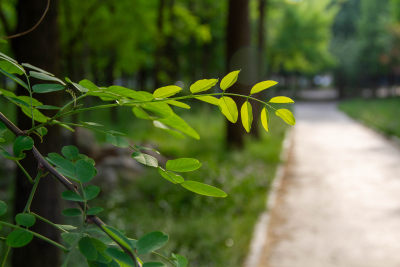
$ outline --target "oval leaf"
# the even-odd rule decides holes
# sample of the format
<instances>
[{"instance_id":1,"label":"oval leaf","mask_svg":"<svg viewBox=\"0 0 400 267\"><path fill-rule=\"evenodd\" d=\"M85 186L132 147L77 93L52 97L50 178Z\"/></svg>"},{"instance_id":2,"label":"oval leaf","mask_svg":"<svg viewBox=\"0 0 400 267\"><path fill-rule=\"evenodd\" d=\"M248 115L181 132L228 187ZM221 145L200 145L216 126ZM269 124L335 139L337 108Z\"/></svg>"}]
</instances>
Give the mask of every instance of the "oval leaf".
<instances>
[{"instance_id":1,"label":"oval leaf","mask_svg":"<svg viewBox=\"0 0 400 267\"><path fill-rule=\"evenodd\" d=\"M167 86L156 89L153 94L154 98L166 98L171 96L174 95L182 90L182 88L178 86L174 85L169 85L171 86Z\"/></svg>"},{"instance_id":2,"label":"oval leaf","mask_svg":"<svg viewBox=\"0 0 400 267\"><path fill-rule=\"evenodd\" d=\"M26 227L30 227L34 225L36 221L36 219L32 214L24 213L20 213L15 216L15 219L18 225L21 225Z\"/></svg>"},{"instance_id":3,"label":"oval leaf","mask_svg":"<svg viewBox=\"0 0 400 267\"><path fill-rule=\"evenodd\" d=\"M65 85L65 83L61 80L56 77L48 75L48 74L40 72L34 71L30 71L29 74L31 77L42 80L50 81L54 81L59 83L63 85Z\"/></svg>"},{"instance_id":4,"label":"oval leaf","mask_svg":"<svg viewBox=\"0 0 400 267\"><path fill-rule=\"evenodd\" d=\"M22 153L23 151L32 149L34 143L33 139L27 136L19 136L14 140L13 151L15 156L18 157L22 156Z\"/></svg>"},{"instance_id":5,"label":"oval leaf","mask_svg":"<svg viewBox=\"0 0 400 267\"><path fill-rule=\"evenodd\" d=\"M223 191L213 186L202 183L195 181L189 181L182 182L181 186L188 190L198 194L207 196L216 197L225 197L228 195Z\"/></svg>"},{"instance_id":6,"label":"oval leaf","mask_svg":"<svg viewBox=\"0 0 400 267\"><path fill-rule=\"evenodd\" d=\"M193 94L196 93L206 91L213 87L218 81L218 79L203 79L197 81L190 86L190 90Z\"/></svg>"},{"instance_id":7,"label":"oval leaf","mask_svg":"<svg viewBox=\"0 0 400 267\"><path fill-rule=\"evenodd\" d=\"M79 157L79 151L77 147L72 145L67 145L69 146L64 146L61 151L61 152L66 159L71 160L77 160Z\"/></svg>"},{"instance_id":8,"label":"oval leaf","mask_svg":"<svg viewBox=\"0 0 400 267\"><path fill-rule=\"evenodd\" d=\"M163 170L163 169L159 167L158 170L159 174L164 178L169 181L175 184L178 184L184 182L184 178L181 176L172 172Z\"/></svg>"},{"instance_id":9,"label":"oval leaf","mask_svg":"<svg viewBox=\"0 0 400 267\"><path fill-rule=\"evenodd\" d=\"M272 103L294 103L294 102L291 98L284 96L279 96L271 98L269 102Z\"/></svg>"},{"instance_id":10,"label":"oval leaf","mask_svg":"<svg viewBox=\"0 0 400 267\"><path fill-rule=\"evenodd\" d=\"M224 96L220 98L218 104L223 114L230 122L235 123L237 123L236 122L238 118L238 112L236 104L232 98Z\"/></svg>"},{"instance_id":11,"label":"oval leaf","mask_svg":"<svg viewBox=\"0 0 400 267\"><path fill-rule=\"evenodd\" d=\"M37 84L32 87L33 91L33 92L38 93L46 93L58 91L63 90L65 87L63 85L59 84Z\"/></svg>"},{"instance_id":12,"label":"oval leaf","mask_svg":"<svg viewBox=\"0 0 400 267\"><path fill-rule=\"evenodd\" d=\"M197 96L199 97L194 97L197 99L204 102L215 105L218 105L219 101L219 99L215 97L211 96Z\"/></svg>"},{"instance_id":13,"label":"oval leaf","mask_svg":"<svg viewBox=\"0 0 400 267\"><path fill-rule=\"evenodd\" d=\"M295 119L291 111L287 109L279 109L274 113L279 117L285 122L290 125L295 125Z\"/></svg>"},{"instance_id":14,"label":"oval leaf","mask_svg":"<svg viewBox=\"0 0 400 267\"><path fill-rule=\"evenodd\" d=\"M262 91L267 89L277 84L278 84L278 82L270 80L266 81L260 82L254 85L251 90L251 94L255 94Z\"/></svg>"},{"instance_id":15,"label":"oval leaf","mask_svg":"<svg viewBox=\"0 0 400 267\"><path fill-rule=\"evenodd\" d=\"M139 152L134 152L132 155L133 158L140 163L151 167L158 167L158 160L154 157L148 154L143 153Z\"/></svg>"},{"instance_id":16,"label":"oval leaf","mask_svg":"<svg viewBox=\"0 0 400 267\"><path fill-rule=\"evenodd\" d=\"M165 267L166 265L164 263L158 262L145 262L143 265L143 267Z\"/></svg>"},{"instance_id":17,"label":"oval leaf","mask_svg":"<svg viewBox=\"0 0 400 267\"><path fill-rule=\"evenodd\" d=\"M92 207L88 209L86 213L88 215L96 215L103 211L104 209L101 207Z\"/></svg>"},{"instance_id":18,"label":"oval leaf","mask_svg":"<svg viewBox=\"0 0 400 267\"><path fill-rule=\"evenodd\" d=\"M237 81L240 70L236 70L238 71L233 71L229 73L221 80L220 87L223 90L225 90L232 86L236 81Z\"/></svg>"},{"instance_id":19,"label":"oval leaf","mask_svg":"<svg viewBox=\"0 0 400 267\"><path fill-rule=\"evenodd\" d=\"M167 101L166 102L166 103L172 105L182 108L186 109L190 109L191 107L187 104L179 101L173 100L169 100Z\"/></svg>"},{"instance_id":20,"label":"oval leaf","mask_svg":"<svg viewBox=\"0 0 400 267\"><path fill-rule=\"evenodd\" d=\"M95 247L91 241L89 237L84 237L80 239L78 245L80 252L89 260L96 260L97 256L97 251Z\"/></svg>"},{"instance_id":21,"label":"oval leaf","mask_svg":"<svg viewBox=\"0 0 400 267\"><path fill-rule=\"evenodd\" d=\"M83 191L84 191L84 196L86 200L91 200L97 197L100 192L100 187L94 185L90 185L86 187L85 187Z\"/></svg>"},{"instance_id":22,"label":"oval leaf","mask_svg":"<svg viewBox=\"0 0 400 267\"><path fill-rule=\"evenodd\" d=\"M241 108L241 118L243 126L247 132L250 132L251 127L253 119L252 108L251 104L247 101L245 102L244 102Z\"/></svg>"},{"instance_id":23,"label":"oval leaf","mask_svg":"<svg viewBox=\"0 0 400 267\"><path fill-rule=\"evenodd\" d=\"M269 131L268 126L268 110L264 107L261 112L261 120L263 128L268 132Z\"/></svg>"},{"instance_id":24,"label":"oval leaf","mask_svg":"<svg viewBox=\"0 0 400 267\"><path fill-rule=\"evenodd\" d=\"M96 171L93 165L87 161L82 159L80 160L78 160L75 165L76 173L76 177L79 181L83 183L88 182L93 178L96 172Z\"/></svg>"},{"instance_id":25,"label":"oval leaf","mask_svg":"<svg viewBox=\"0 0 400 267\"><path fill-rule=\"evenodd\" d=\"M137 241L137 248L138 254L146 254L156 250L164 246L168 241L169 237L165 233L157 231L146 234Z\"/></svg>"},{"instance_id":26,"label":"oval leaf","mask_svg":"<svg viewBox=\"0 0 400 267\"><path fill-rule=\"evenodd\" d=\"M125 248L133 252L133 248L131 243L128 238L124 235L118 230L112 227L107 225L103 225L102 228L110 237L121 245Z\"/></svg>"},{"instance_id":27,"label":"oval leaf","mask_svg":"<svg viewBox=\"0 0 400 267\"><path fill-rule=\"evenodd\" d=\"M166 164L166 169L171 171L182 172L188 172L193 171L201 167L201 163L196 159L192 158L178 158L180 159L168 160Z\"/></svg>"},{"instance_id":28,"label":"oval leaf","mask_svg":"<svg viewBox=\"0 0 400 267\"><path fill-rule=\"evenodd\" d=\"M82 202L84 202L84 199L79 195L75 192L69 190L67 191L62 192L62 198L66 200Z\"/></svg>"},{"instance_id":29,"label":"oval leaf","mask_svg":"<svg viewBox=\"0 0 400 267\"><path fill-rule=\"evenodd\" d=\"M105 252L111 257L117 261L124 263L125 265L120 264L116 266L135 266L135 264L130 256L122 251L114 247L108 247Z\"/></svg>"},{"instance_id":30,"label":"oval leaf","mask_svg":"<svg viewBox=\"0 0 400 267\"><path fill-rule=\"evenodd\" d=\"M0 200L0 216L4 215L7 211L7 205L4 201Z\"/></svg>"},{"instance_id":31,"label":"oval leaf","mask_svg":"<svg viewBox=\"0 0 400 267\"><path fill-rule=\"evenodd\" d=\"M6 241L7 245L14 248L21 247L22 247L28 244L33 238L33 234L29 232L22 229L17 229L13 231L7 236L7 237Z\"/></svg>"}]
</instances>

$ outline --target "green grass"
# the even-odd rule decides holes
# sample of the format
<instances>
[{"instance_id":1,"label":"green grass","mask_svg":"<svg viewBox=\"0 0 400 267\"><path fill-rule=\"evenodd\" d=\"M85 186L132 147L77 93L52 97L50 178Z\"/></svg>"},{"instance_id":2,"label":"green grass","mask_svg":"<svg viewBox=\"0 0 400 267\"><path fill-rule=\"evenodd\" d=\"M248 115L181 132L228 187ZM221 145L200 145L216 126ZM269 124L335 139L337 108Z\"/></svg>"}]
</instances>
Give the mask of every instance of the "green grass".
<instances>
[{"instance_id":1,"label":"green grass","mask_svg":"<svg viewBox=\"0 0 400 267\"><path fill-rule=\"evenodd\" d=\"M184 175L185 178L204 182L221 188L230 195L223 200L196 195L161 178L157 172L149 169L141 178L119 182L118 189L104 196L99 204L106 207L105 220L127 231L128 236L140 236L147 232L158 230L164 231L170 235L170 242L164 251L178 252L188 257L190 261L190 266L241 266L248 251L248 247L256 220L265 207L266 194L278 163L285 127L282 123L272 119L272 130L270 134L263 133L260 142L246 138L245 150L239 151L224 151L225 120L216 109L200 108L199 112L192 112L184 117L200 134L202 140L198 141L187 138L177 139L169 136L160 130L143 131L131 125L128 134L135 140L155 142L162 154L170 158L181 157L197 157L203 164L202 168L198 171ZM138 127L149 127L140 122Z\"/></svg>"},{"instance_id":2,"label":"green grass","mask_svg":"<svg viewBox=\"0 0 400 267\"><path fill-rule=\"evenodd\" d=\"M400 137L400 97L394 97L396 98L376 99L357 99L344 101L339 104L339 108L350 116L357 120L361 121L367 125L380 131L388 135Z\"/></svg>"}]
</instances>

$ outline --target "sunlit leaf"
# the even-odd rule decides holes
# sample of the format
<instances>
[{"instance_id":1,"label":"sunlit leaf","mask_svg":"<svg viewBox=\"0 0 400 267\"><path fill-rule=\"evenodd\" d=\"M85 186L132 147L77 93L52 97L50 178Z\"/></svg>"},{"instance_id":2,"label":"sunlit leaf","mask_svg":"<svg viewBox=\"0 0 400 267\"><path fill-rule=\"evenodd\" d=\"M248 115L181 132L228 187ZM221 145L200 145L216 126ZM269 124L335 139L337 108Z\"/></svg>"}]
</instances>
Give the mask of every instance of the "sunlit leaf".
<instances>
[{"instance_id":1,"label":"sunlit leaf","mask_svg":"<svg viewBox=\"0 0 400 267\"><path fill-rule=\"evenodd\" d=\"M151 167L158 167L158 160L154 157L148 154L143 153L139 152L135 152L132 154L132 158L133 158L140 163Z\"/></svg>"},{"instance_id":2,"label":"sunlit leaf","mask_svg":"<svg viewBox=\"0 0 400 267\"><path fill-rule=\"evenodd\" d=\"M181 176L172 172L164 170L163 169L159 167L158 170L159 174L164 178L169 181L175 184L178 184L183 182L184 180L185 179Z\"/></svg>"},{"instance_id":3,"label":"sunlit leaf","mask_svg":"<svg viewBox=\"0 0 400 267\"><path fill-rule=\"evenodd\" d=\"M79 85L83 86L84 87L90 91L95 91L100 89L92 82L86 79L79 81Z\"/></svg>"},{"instance_id":4,"label":"sunlit leaf","mask_svg":"<svg viewBox=\"0 0 400 267\"><path fill-rule=\"evenodd\" d=\"M180 159L168 160L166 164L166 169L171 171L182 172L188 172L193 171L201 167L202 164L196 159L194 158L178 158Z\"/></svg>"},{"instance_id":5,"label":"sunlit leaf","mask_svg":"<svg viewBox=\"0 0 400 267\"><path fill-rule=\"evenodd\" d=\"M294 103L294 102L291 98L284 96L276 96L278 97L274 97L269 100L270 103Z\"/></svg>"},{"instance_id":6,"label":"sunlit leaf","mask_svg":"<svg viewBox=\"0 0 400 267\"><path fill-rule=\"evenodd\" d=\"M0 68L7 72L11 74L16 74L21 75L25 73L25 70L18 64L14 62L8 61L2 61L4 60L0 61Z\"/></svg>"},{"instance_id":7,"label":"sunlit leaf","mask_svg":"<svg viewBox=\"0 0 400 267\"><path fill-rule=\"evenodd\" d=\"M236 104L232 98L225 96L220 98L218 104L223 114L230 122L235 123L237 123L236 122L238 118L238 112Z\"/></svg>"},{"instance_id":8,"label":"sunlit leaf","mask_svg":"<svg viewBox=\"0 0 400 267\"><path fill-rule=\"evenodd\" d=\"M168 86L162 87L155 90L153 94L154 98L166 98L174 95L182 90L182 88L178 86L174 85L170 85Z\"/></svg>"},{"instance_id":9,"label":"sunlit leaf","mask_svg":"<svg viewBox=\"0 0 400 267\"><path fill-rule=\"evenodd\" d=\"M291 111L287 109L279 109L274 113L279 117L285 122L290 125L295 125L295 119Z\"/></svg>"},{"instance_id":10,"label":"sunlit leaf","mask_svg":"<svg viewBox=\"0 0 400 267\"><path fill-rule=\"evenodd\" d=\"M169 238L167 234L164 233L159 231L155 231L147 234L141 237L136 243L137 247L138 254L146 254L156 250L162 247L167 243Z\"/></svg>"},{"instance_id":11,"label":"sunlit leaf","mask_svg":"<svg viewBox=\"0 0 400 267\"><path fill-rule=\"evenodd\" d=\"M268 132L269 131L268 124L268 110L264 107L261 112L261 115L260 115L263 128Z\"/></svg>"},{"instance_id":12,"label":"sunlit leaf","mask_svg":"<svg viewBox=\"0 0 400 267\"><path fill-rule=\"evenodd\" d=\"M210 185L194 181L187 180L180 184L180 185L186 189L195 193L202 195L214 197L220 197L224 198L228 195L223 191L222 190Z\"/></svg>"},{"instance_id":13,"label":"sunlit leaf","mask_svg":"<svg viewBox=\"0 0 400 267\"><path fill-rule=\"evenodd\" d=\"M225 90L232 86L236 81L237 81L240 70L236 70L238 71L233 71L229 73L221 80L220 87L223 90Z\"/></svg>"},{"instance_id":14,"label":"sunlit leaf","mask_svg":"<svg viewBox=\"0 0 400 267\"><path fill-rule=\"evenodd\" d=\"M203 79L197 81L190 86L190 90L193 94L201 92L206 91L215 86L218 81L218 79Z\"/></svg>"},{"instance_id":15,"label":"sunlit leaf","mask_svg":"<svg viewBox=\"0 0 400 267\"><path fill-rule=\"evenodd\" d=\"M247 132L250 132L251 127L253 119L252 108L251 104L247 101L245 102L244 102L241 108L241 119L243 126Z\"/></svg>"},{"instance_id":16,"label":"sunlit leaf","mask_svg":"<svg viewBox=\"0 0 400 267\"><path fill-rule=\"evenodd\" d=\"M65 82L64 82L58 78L47 74L42 72L32 71L30 71L29 74L31 77L42 80L50 81L54 81L59 83L63 85L66 85Z\"/></svg>"},{"instance_id":17,"label":"sunlit leaf","mask_svg":"<svg viewBox=\"0 0 400 267\"><path fill-rule=\"evenodd\" d=\"M198 97L194 97L197 99L204 102L215 105L218 105L219 101L219 99L215 97L211 96L196 96Z\"/></svg>"},{"instance_id":18,"label":"sunlit leaf","mask_svg":"<svg viewBox=\"0 0 400 267\"><path fill-rule=\"evenodd\" d=\"M169 126L197 140L201 139L200 138L199 134L191 127L186 123L187 122L174 113L173 114L165 118L160 118L159 120L160 122Z\"/></svg>"},{"instance_id":19,"label":"sunlit leaf","mask_svg":"<svg viewBox=\"0 0 400 267\"><path fill-rule=\"evenodd\" d=\"M191 107L187 104L179 101L173 100L170 100L166 101L166 103L171 105L186 109L190 109Z\"/></svg>"},{"instance_id":20,"label":"sunlit leaf","mask_svg":"<svg viewBox=\"0 0 400 267\"><path fill-rule=\"evenodd\" d=\"M255 94L267 89L277 84L278 84L278 82L270 80L268 80L266 81L260 82L254 85L251 90L251 94Z\"/></svg>"}]
</instances>

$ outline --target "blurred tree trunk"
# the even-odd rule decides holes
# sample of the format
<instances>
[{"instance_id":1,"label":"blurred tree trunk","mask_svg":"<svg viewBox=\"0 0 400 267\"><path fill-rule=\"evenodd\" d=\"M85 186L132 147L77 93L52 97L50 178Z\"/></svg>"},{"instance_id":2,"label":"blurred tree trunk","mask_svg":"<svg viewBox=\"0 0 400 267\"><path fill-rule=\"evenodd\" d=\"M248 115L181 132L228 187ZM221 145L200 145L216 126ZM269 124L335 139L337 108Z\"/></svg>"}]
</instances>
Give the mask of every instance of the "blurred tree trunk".
<instances>
[{"instance_id":1,"label":"blurred tree trunk","mask_svg":"<svg viewBox=\"0 0 400 267\"><path fill-rule=\"evenodd\" d=\"M239 76L238 82L228 90L232 93L248 94L250 89L250 83L255 81L256 72L252 63L252 57L250 47L250 32L249 9L249 0L229 0L226 45L226 68L227 72L240 69L242 70ZM241 124L241 119L239 118L237 123L233 124L227 121L227 143L228 147L242 147L245 132ZM233 97L233 98L238 106L239 112L244 100L243 98Z\"/></svg>"},{"instance_id":2,"label":"blurred tree trunk","mask_svg":"<svg viewBox=\"0 0 400 267\"><path fill-rule=\"evenodd\" d=\"M52 0L49 11L43 21L33 32L18 38L12 40L12 47L16 57L19 62L28 62L55 74L59 74L59 50L58 27L57 19L58 15L58 0ZM31 267L51 267L60 266L60 250L35 237L32 242L27 246L13 250L12 259L12 266L17 267L24 267L28 265ZM60 192L58 184L52 177L48 176L41 180L38 189L31 207L31 210L56 223L60 223ZM30 28L37 22L44 12L47 0L19 0L17 4L17 13L18 19L16 32L21 32ZM18 170L16 179L14 212L19 214L24 208L32 185L28 183L26 178L20 170ZM45 137L45 142L41 143L36 140L35 144L42 153L46 155L48 152L59 151L61 142L60 137L60 131L58 127L51 127L48 134ZM53 227L38 221L32 229L56 241L59 241L59 234ZM37 163L30 153L21 163L33 177L37 170ZM45 94L35 97L46 104L56 105L60 104L60 94ZM27 129L31 127L31 120L18 110L17 118L18 122L18 126L22 129ZM17 93L27 95L26 89L19 87Z\"/></svg>"},{"instance_id":3,"label":"blurred tree trunk","mask_svg":"<svg viewBox=\"0 0 400 267\"><path fill-rule=\"evenodd\" d=\"M156 41L155 39L156 44L156 48L154 62L154 88L159 88L160 84L159 74L162 61L163 54L164 48L164 10L166 5L165 0L159 0L159 4L157 14L157 28Z\"/></svg>"}]
</instances>

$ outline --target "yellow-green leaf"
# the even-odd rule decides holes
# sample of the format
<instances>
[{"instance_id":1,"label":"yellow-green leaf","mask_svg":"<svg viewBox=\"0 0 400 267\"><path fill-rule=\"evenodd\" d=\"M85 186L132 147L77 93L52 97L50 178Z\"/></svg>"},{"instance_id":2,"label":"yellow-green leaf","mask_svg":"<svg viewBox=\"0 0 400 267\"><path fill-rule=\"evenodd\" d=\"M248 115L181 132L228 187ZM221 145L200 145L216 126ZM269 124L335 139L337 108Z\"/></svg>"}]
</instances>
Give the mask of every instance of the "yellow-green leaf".
<instances>
[{"instance_id":1,"label":"yellow-green leaf","mask_svg":"<svg viewBox=\"0 0 400 267\"><path fill-rule=\"evenodd\" d=\"M245 102L244 102L241 108L241 118L243 126L247 132L250 132L251 127L253 119L252 108L251 104L247 101Z\"/></svg>"},{"instance_id":2,"label":"yellow-green leaf","mask_svg":"<svg viewBox=\"0 0 400 267\"><path fill-rule=\"evenodd\" d=\"M166 98L174 95L182 90L182 88L178 86L174 85L169 85L171 86L167 86L156 89L153 94L154 98Z\"/></svg>"},{"instance_id":3,"label":"yellow-green leaf","mask_svg":"<svg viewBox=\"0 0 400 267\"><path fill-rule=\"evenodd\" d=\"M230 122L235 123L237 123L236 122L238 118L238 112L236 104L232 98L224 96L220 98L218 104L223 114Z\"/></svg>"},{"instance_id":4,"label":"yellow-green leaf","mask_svg":"<svg viewBox=\"0 0 400 267\"><path fill-rule=\"evenodd\" d=\"M190 90L192 93L196 93L206 91L214 86L218 81L218 79L203 79L197 81L190 86Z\"/></svg>"},{"instance_id":5,"label":"yellow-green leaf","mask_svg":"<svg viewBox=\"0 0 400 267\"><path fill-rule=\"evenodd\" d=\"M295 125L295 119L291 111L287 109L279 109L274 113L279 117L285 122L290 125Z\"/></svg>"},{"instance_id":6,"label":"yellow-green leaf","mask_svg":"<svg viewBox=\"0 0 400 267\"><path fill-rule=\"evenodd\" d=\"M232 86L236 81L237 81L240 70L236 70L238 71L233 71L229 73L221 80L220 87L223 90L225 90Z\"/></svg>"},{"instance_id":7,"label":"yellow-green leaf","mask_svg":"<svg viewBox=\"0 0 400 267\"><path fill-rule=\"evenodd\" d=\"M255 94L260 92L273 86L277 84L278 82L270 80L268 80L266 81L260 82L254 85L251 90L251 94Z\"/></svg>"},{"instance_id":8,"label":"yellow-green leaf","mask_svg":"<svg viewBox=\"0 0 400 267\"><path fill-rule=\"evenodd\" d=\"M264 107L261 112L261 120L263 128L268 132L269 131L268 126L268 110Z\"/></svg>"},{"instance_id":9,"label":"yellow-green leaf","mask_svg":"<svg viewBox=\"0 0 400 267\"><path fill-rule=\"evenodd\" d=\"M202 195L214 197L219 197L223 198L227 196L225 192L220 189L213 186L195 181L193 181L187 180L189 181L184 181L183 183L179 184L186 189L195 193Z\"/></svg>"},{"instance_id":10,"label":"yellow-green leaf","mask_svg":"<svg viewBox=\"0 0 400 267\"><path fill-rule=\"evenodd\" d=\"M271 98L269 102L272 103L294 103L294 102L291 98L284 96L279 96Z\"/></svg>"},{"instance_id":11,"label":"yellow-green leaf","mask_svg":"<svg viewBox=\"0 0 400 267\"><path fill-rule=\"evenodd\" d=\"M209 104L218 105L219 99L215 97L211 96L197 96L199 97L194 97L197 99L201 101L209 103Z\"/></svg>"},{"instance_id":12,"label":"yellow-green leaf","mask_svg":"<svg viewBox=\"0 0 400 267\"><path fill-rule=\"evenodd\" d=\"M166 103L172 105L182 108L186 109L190 109L191 107L187 104L179 101L173 100L169 100L167 101L166 102Z\"/></svg>"}]
</instances>

